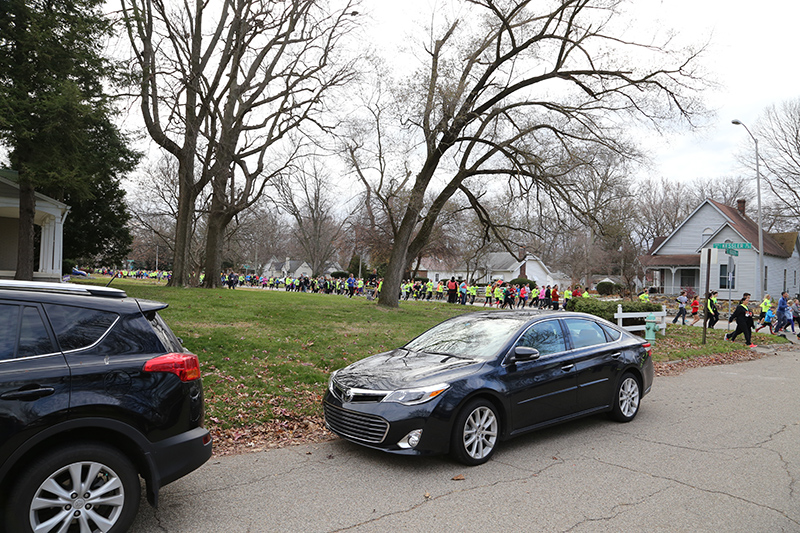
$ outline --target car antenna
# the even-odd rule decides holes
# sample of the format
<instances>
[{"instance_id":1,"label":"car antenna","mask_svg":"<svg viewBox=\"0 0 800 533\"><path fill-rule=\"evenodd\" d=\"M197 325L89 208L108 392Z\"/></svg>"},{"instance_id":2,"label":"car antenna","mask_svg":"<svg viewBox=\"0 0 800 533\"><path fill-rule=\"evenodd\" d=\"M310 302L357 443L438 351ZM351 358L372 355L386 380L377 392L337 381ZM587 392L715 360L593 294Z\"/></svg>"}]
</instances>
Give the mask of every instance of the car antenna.
<instances>
[{"instance_id":1,"label":"car antenna","mask_svg":"<svg viewBox=\"0 0 800 533\"><path fill-rule=\"evenodd\" d=\"M112 271L112 276L108 283L107 283L105 287L109 287L110 285L116 277L117 273Z\"/></svg>"}]
</instances>

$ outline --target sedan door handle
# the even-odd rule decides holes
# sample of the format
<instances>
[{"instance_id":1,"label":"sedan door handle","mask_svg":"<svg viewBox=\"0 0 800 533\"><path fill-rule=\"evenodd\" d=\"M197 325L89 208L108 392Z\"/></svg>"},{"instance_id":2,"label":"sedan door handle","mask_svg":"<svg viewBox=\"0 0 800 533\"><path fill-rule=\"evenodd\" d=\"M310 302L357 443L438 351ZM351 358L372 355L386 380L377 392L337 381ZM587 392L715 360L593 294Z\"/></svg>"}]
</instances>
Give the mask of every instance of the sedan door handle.
<instances>
[{"instance_id":1,"label":"sedan door handle","mask_svg":"<svg viewBox=\"0 0 800 533\"><path fill-rule=\"evenodd\" d=\"M574 368L574 364L567 364L569 365L562 366L562 371L566 372L570 371Z\"/></svg>"},{"instance_id":2,"label":"sedan door handle","mask_svg":"<svg viewBox=\"0 0 800 533\"><path fill-rule=\"evenodd\" d=\"M12 391L0 395L0 399L5 400L20 400L27 401L34 400L51 395L55 392L55 389L51 387L43 387L35 389Z\"/></svg>"},{"instance_id":3,"label":"sedan door handle","mask_svg":"<svg viewBox=\"0 0 800 533\"><path fill-rule=\"evenodd\" d=\"M621 356L621 352L617 352L610 355L612 356L610 357L615 358L619 358Z\"/></svg>"}]
</instances>

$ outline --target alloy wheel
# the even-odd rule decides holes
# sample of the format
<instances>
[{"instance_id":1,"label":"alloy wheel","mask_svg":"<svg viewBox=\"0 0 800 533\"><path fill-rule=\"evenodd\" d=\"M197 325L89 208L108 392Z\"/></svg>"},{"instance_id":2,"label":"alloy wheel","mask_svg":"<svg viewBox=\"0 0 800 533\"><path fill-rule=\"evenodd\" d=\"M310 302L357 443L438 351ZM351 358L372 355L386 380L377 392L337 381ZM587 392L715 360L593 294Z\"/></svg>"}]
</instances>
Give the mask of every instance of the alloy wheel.
<instances>
[{"instance_id":1,"label":"alloy wheel","mask_svg":"<svg viewBox=\"0 0 800 533\"><path fill-rule=\"evenodd\" d=\"M620 410L624 416L630 418L634 416L638 409L640 399L638 382L632 376L628 376L621 385L619 391L619 406Z\"/></svg>"},{"instance_id":2,"label":"alloy wheel","mask_svg":"<svg viewBox=\"0 0 800 533\"><path fill-rule=\"evenodd\" d=\"M69 464L50 475L37 489L30 504L29 519L33 531L72 531L69 524L81 531L96 531L107 532L116 524L123 510L125 502L125 491L122 481L116 473L102 463L83 461Z\"/></svg>"},{"instance_id":3,"label":"alloy wheel","mask_svg":"<svg viewBox=\"0 0 800 533\"><path fill-rule=\"evenodd\" d=\"M497 441L498 429L498 422L495 413L489 407L481 406L477 408L468 416L464 426L463 437L463 442L465 450L470 457L477 460L487 457L492 451Z\"/></svg>"}]
</instances>

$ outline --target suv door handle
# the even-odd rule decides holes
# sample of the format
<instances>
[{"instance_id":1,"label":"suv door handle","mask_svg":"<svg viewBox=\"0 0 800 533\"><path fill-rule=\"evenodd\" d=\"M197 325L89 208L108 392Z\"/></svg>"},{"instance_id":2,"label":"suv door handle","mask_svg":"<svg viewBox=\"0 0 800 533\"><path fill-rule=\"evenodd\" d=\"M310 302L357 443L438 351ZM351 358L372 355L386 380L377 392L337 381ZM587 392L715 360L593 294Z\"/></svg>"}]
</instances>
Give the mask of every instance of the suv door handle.
<instances>
[{"instance_id":1,"label":"suv door handle","mask_svg":"<svg viewBox=\"0 0 800 533\"><path fill-rule=\"evenodd\" d=\"M5 400L25 400L23 401L35 400L52 394L56 391L51 387L42 387L37 389L21 390L8 392L0 395L0 399Z\"/></svg>"},{"instance_id":2,"label":"suv door handle","mask_svg":"<svg viewBox=\"0 0 800 533\"><path fill-rule=\"evenodd\" d=\"M570 371L574 368L574 364L569 364L561 367L562 371L566 372Z\"/></svg>"},{"instance_id":3,"label":"suv door handle","mask_svg":"<svg viewBox=\"0 0 800 533\"><path fill-rule=\"evenodd\" d=\"M611 356L613 358L618 358L622 355L621 352L614 352L616 353L612 353Z\"/></svg>"}]
</instances>

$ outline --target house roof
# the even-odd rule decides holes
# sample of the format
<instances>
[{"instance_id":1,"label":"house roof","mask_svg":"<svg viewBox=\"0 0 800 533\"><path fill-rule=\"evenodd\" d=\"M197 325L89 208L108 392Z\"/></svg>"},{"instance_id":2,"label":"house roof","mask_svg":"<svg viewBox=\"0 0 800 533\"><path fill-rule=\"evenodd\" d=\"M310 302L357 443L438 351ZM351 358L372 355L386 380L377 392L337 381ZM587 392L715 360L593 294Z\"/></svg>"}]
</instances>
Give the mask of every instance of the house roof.
<instances>
[{"instance_id":1,"label":"house roof","mask_svg":"<svg viewBox=\"0 0 800 533\"><path fill-rule=\"evenodd\" d=\"M743 237L745 242L753 243L754 247L758 247L758 224L747 216L739 211L736 207L728 206L710 199L706 200L713 205L725 215L731 228ZM789 252L769 233L763 231L763 236L764 254L773 256L786 258L791 256L791 252Z\"/></svg>"},{"instance_id":2,"label":"house roof","mask_svg":"<svg viewBox=\"0 0 800 533\"><path fill-rule=\"evenodd\" d=\"M787 232L785 233L775 233L769 234L788 254L793 255L797 243L799 232Z\"/></svg>"},{"instance_id":3,"label":"house roof","mask_svg":"<svg viewBox=\"0 0 800 533\"><path fill-rule=\"evenodd\" d=\"M738 208L726 205L711 199L705 199L668 237L656 237L646 257L641 255L640 260L647 266L655 266L645 262L647 257L659 257L653 255L671 238L676 235L686 222L694 216L705 204L709 204L722 214L726 221L721 225L708 240L712 240L724 227L729 227L740 236L744 242L751 242L756 250L758 246L758 224L745 214L741 213ZM781 237L789 234L770 234L763 231L764 251L765 255L786 258L791 257L794 241L790 247L788 241L791 237ZM701 246L706 245L705 241Z\"/></svg>"}]
</instances>

